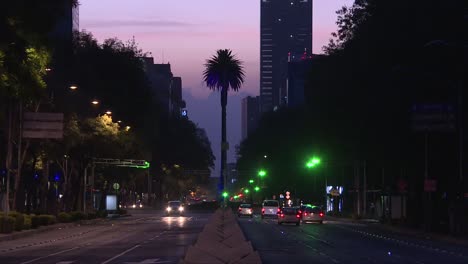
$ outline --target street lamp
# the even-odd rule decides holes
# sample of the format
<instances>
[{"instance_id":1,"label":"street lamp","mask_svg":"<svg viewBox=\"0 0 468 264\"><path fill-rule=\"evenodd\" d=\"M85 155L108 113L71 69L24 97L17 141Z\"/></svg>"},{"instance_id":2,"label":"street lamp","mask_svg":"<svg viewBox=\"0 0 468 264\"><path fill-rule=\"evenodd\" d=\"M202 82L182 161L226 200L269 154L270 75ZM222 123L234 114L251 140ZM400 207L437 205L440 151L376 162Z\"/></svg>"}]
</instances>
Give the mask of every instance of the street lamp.
<instances>
[{"instance_id":1,"label":"street lamp","mask_svg":"<svg viewBox=\"0 0 468 264\"><path fill-rule=\"evenodd\" d=\"M70 85L69 89L70 88L72 90L76 90L78 87L75 85Z\"/></svg>"},{"instance_id":2,"label":"street lamp","mask_svg":"<svg viewBox=\"0 0 468 264\"><path fill-rule=\"evenodd\" d=\"M95 99L90 102L94 105L98 105L99 103L99 101Z\"/></svg>"},{"instance_id":3,"label":"street lamp","mask_svg":"<svg viewBox=\"0 0 468 264\"><path fill-rule=\"evenodd\" d=\"M320 164L321 162L320 158L314 157L313 157L307 161L306 166L308 168L312 168Z\"/></svg>"},{"instance_id":4,"label":"street lamp","mask_svg":"<svg viewBox=\"0 0 468 264\"><path fill-rule=\"evenodd\" d=\"M267 174L265 170L261 170L258 172L258 176L263 177L267 175L265 174Z\"/></svg>"},{"instance_id":5,"label":"street lamp","mask_svg":"<svg viewBox=\"0 0 468 264\"><path fill-rule=\"evenodd\" d=\"M254 182L253 178L252 180L251 178L249 181L250 184L253 184Z\"/></svg>"},{"instance_id":6,"label":"street lamp","mask_svg":"<svg viewBox=\"0 0 468 264\"><path fill-rule=\"evenodd\" d=\"M112 113L113 112L109 110L105 112L107 115L111 115Z\"/></svg>"},{"instance_id":7,"label":"street lamp","mask_svg":"<svg viewBox=\"0 0 468 264\"><path fill-rule=\"evenodd\" d=\"M261 187L257 186L253 189L257 192L261 189L259 188Z\"/></svg>"},{"instance_id":8,"label":"street lamp","mask_svg":"<svg viewBox=\"0 0 468 264\"><path fill-rule=\"evenodd\" d=\"M131 127L130 126L126 126L125 129L127 131L129 131Z\"/></svg>"}]
</instances>

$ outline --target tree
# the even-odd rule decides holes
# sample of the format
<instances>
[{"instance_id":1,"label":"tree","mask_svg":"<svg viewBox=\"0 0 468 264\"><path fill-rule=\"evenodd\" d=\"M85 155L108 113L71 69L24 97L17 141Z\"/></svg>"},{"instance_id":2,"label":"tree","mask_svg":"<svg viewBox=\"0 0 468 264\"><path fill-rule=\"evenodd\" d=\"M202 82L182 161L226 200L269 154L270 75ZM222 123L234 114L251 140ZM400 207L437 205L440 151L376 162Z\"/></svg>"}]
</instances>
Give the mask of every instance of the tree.
<instances>
[{"instance_id":1,"label":"tree","mask_svg":"<svg viewBox=\"0 0 468 264\"><path fill-rule=\"evenodd\" d=\"M219 190L224 189L225 179L224 179L227 156L227 149L228 147L226 139L226 112L228 92L230 90L238 91L243 83L245 74L243 69L242 62L235 57L230 49L222 49L217 51L216 55L206 61L205 68L203 75L204 81L210 90L216 90L221 92L221 97L220 95L222 114L221 112L222 120L221 161L220 182Z\"/></svg>"}]
</instances>

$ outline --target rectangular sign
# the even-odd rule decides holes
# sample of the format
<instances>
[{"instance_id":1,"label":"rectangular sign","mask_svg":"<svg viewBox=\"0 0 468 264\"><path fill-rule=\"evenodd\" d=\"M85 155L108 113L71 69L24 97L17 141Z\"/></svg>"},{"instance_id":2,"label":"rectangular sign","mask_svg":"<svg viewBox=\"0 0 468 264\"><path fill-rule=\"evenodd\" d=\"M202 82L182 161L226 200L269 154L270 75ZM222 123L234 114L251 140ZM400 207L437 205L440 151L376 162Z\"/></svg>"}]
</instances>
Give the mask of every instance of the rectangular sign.
<instances>
[{"instance_id":1,"label":"rectangular sign","mask_svg":"<svg viewBox=\"0 0 468 264\"><path fill-rule=\"evenodd\" d=\"M26 112L23 116L23 125L22 134L23 138L49 139L59 139L63 138L63 125L64 113L46 113L30 112Z\"/></svg>"},{"instance_id":2,"label":"rectangular sign","mask_svg":"<svg viewBox=\"0 0 468 264\"><path fill-rule=\"evenodd\" d=\"M411 110L412 128L415 131L420 131L451 132L455 131L456 127L455 125L456 117L455 119L454 109L451 105L445 104L414 104Z\"/></svg>"},{"instance_id":3,"label":"rectangular sign","mask_svg":"<svg viewBox=\"0 0 468 264\"><path fill-rule=\"evenodd\" d=\"M437 184L436 180L430 179L425 179L424 182L424 191L427 192L435 192L437 188Z\"/></svg>"}]
</instances>

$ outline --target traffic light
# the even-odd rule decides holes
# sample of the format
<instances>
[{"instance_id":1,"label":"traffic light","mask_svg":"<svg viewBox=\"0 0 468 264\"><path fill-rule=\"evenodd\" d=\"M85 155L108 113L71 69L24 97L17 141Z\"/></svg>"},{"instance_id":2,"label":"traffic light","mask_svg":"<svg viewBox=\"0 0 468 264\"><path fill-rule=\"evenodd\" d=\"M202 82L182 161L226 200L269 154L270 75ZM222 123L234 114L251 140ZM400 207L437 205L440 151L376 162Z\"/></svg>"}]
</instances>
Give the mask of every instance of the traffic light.
<instances>
[{"instance_id":1,"label":"traffic light","mask_svg":"<svg viewBox=\"0 0 468 264\"><path fill-rule=\"evenodd\" d=\"M250 184L254 183L254 181L255 180L251 179L249 181Z\"/></svg>"},{"instance_id":2,"label":"traffic light","mask_svg":"<svg viewBox=\"0 0 468 264\"><path fill-rule=\"evenodd\" d=\"M245 189L244 192L244 193L248 194L246 193L249 193L249 189Z\"/></svg>"},{"instance_id":3,"label":"traffic light","mask_svg":"<svg viewBox=\"0 0 468 264\"><path fill-rule=\"evenodd\" d=\"M257 193L260 189L257 185L254 189Z\"/></svg>"},{"instance_id":4,"label":"traffic light","mask_svg":"<svg viewBox=\"0 0 468 264\"><path fill-rule=\"evenodd\" d=\"M222 195L225 199L228 195L228 193L227 192L223 192Z\"/></svg>"},{"instance_id":5,"label":"traffic light","mask_svg":"<svg viewBox=\"0 0 468 264\"><path fill-rule=\"evenodd\" d=\"M258 176L263 177L267 175L265 174L267 174L265 170L261 170L258 172Z\"/></svg>"},{"instance_id":6,"label":"traffic light","mask_svg":"<svg viewBox=\"0 0 468 264\"><path fill-rule=\"evenodd\" d=\"M320 164L321 162L320 158L314 157L313 157L307 161L306 166L308 168L312 168Z\"/></svg>"}]
</instances>

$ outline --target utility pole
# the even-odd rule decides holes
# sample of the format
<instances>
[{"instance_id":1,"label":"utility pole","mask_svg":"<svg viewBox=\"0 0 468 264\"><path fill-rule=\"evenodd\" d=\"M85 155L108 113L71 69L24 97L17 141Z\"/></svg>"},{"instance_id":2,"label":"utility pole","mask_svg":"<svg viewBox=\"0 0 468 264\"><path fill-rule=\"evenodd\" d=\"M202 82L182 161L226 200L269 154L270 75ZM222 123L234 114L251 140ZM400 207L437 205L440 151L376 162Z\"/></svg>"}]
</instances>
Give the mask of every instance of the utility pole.
<instances>
[{"instance_id":1,"label":"utility pole","mask_svg":"<svg viewBox=\"0 0 468 264\"><path fill-rule=\"evenodd\" d=\"M363 215L366 216L367 210L367 185L366 168L366 161L364 161L363 166Z\"/></svg>"}]
</instances>

